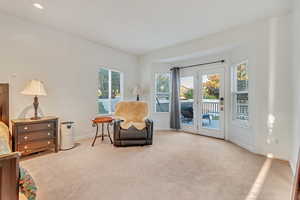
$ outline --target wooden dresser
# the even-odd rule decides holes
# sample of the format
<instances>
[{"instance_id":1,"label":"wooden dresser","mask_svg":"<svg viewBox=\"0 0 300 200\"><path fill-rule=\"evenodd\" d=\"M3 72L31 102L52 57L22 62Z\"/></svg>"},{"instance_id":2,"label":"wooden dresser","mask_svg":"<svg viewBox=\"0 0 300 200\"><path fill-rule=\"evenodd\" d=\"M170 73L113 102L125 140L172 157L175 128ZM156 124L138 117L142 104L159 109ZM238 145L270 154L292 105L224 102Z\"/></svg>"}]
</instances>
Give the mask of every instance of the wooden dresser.
<instances>
[{"instance_id":1,"label":"wooden dresser","mask_svg":"<svg viewBox=\"0 0 300 200\"><path fill-rule=\"evenodd\" d=\"M38 120L24 119L20 119L12 120L12 125L13 151L17 151L23 154L21 155L26 155L47 150L51 149L58 153L58 117L44 117Z\"/></svg>"}]
</instances>

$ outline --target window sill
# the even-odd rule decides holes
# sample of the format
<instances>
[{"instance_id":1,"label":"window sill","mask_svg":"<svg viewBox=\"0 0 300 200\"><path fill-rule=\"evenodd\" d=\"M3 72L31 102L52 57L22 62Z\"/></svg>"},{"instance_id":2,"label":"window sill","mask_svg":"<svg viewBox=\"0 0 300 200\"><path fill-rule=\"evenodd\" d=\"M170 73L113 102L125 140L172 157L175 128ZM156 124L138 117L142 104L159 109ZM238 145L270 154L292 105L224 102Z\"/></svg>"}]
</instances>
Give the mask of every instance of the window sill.
<instances>
[{"instance_id":1,"label":"window sill","mask_svg":"<svg viewBox=\"0 0 300 200\"><path fill-rule=\"evenodd\" d=\"M111 117L115 114L97 114L96 117Z\"/></svg>"}]
</instances>

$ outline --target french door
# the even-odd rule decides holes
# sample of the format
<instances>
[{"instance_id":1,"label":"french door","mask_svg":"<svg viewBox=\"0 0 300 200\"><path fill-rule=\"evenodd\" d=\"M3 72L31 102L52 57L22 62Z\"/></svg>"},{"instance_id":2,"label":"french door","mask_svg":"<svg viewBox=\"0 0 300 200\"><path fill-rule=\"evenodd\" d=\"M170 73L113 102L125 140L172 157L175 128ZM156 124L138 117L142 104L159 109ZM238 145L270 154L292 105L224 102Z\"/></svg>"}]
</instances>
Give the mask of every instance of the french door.
<instances>
[{"instance_id":1,"label":"french door","mask_svg":"<svg viewBox=\"0 0 300 200\"><path fill-rule=\"evenodd\" d=\"M225 85L224 76L224 69L220 68L218 69L201 70L199 73L199 78L198 109L199 112L198 117L198 130L199 134L201 134L218 138L225 138L224 129L224 121L225 115L224 100L225 90L224 83Z\"/></svg>"},{"instance_id":2,"label":"french door","mask_svg":"<svg viewBox=\"0 0 300 200\"><path fill-rule=\"evenodd\" d=\"M180 96L181 114L181 119L182 129L186 131L197 133L203 135L225 139L224 128L225 114L224 101L225 89L224 72L224 68L212 68L210 69L203 69L197 72L193 71L183 71L181 78Z\"/></svg>"}]
</instances>

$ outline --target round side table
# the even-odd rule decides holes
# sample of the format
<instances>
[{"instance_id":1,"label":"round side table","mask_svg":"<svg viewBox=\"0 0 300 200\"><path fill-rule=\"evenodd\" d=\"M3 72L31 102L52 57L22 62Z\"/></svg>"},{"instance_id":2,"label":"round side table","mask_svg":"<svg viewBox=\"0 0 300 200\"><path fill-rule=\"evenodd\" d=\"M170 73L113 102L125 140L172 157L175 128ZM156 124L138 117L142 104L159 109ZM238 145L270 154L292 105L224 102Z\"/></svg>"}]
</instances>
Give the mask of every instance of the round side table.
<instances>
[{"instance_id":1,"label":"round side table","mask_svg":"<svg viewBox=\"0 0 300 200\"><path fill-rule=\"evenodd\" d=\"M109 126L113 121L113 118L111 117L98 117L93 120L92 119L92 124L94 128L96 125L96 133L93 141L92 146L94 146L95 142L98 137L101 137L103 142L104 138L105 137L109 137L111 144L113 144L113 142L110 135ZM102 126L102 135L100 136L98 136L99 124L103 125ZM104 125L107 124L107 133L109 134L105 135L104 134Z\"/></svg>"}]
</instances>

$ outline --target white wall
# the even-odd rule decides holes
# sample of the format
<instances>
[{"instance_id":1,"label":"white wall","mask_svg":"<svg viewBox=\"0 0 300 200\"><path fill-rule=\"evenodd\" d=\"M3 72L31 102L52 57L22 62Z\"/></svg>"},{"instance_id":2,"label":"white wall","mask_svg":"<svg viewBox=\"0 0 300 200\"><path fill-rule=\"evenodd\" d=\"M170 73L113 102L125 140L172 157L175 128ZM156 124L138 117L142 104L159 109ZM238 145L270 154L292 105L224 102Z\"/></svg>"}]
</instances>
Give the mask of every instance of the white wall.
<instances>
[{"instance_id":1,"label":"white wall","mask_svg":"<svg viewBox=\"0 0 300 200\"><path fill-rule=\"evenodd\" d=\"M49 96L40 98L40 105L42 110L45 115L54 115L60 117L61 120L71 120L76 122L76 137L84 137L94 132L91 126L90 120L97 115L97 106L96 101L97 97L98 69L103 66L115 69L124 72L125 94L126 99L131 98L130 90L137 82L137 57L125 53L108 47L99 45L69 34L57 31L42 25L38 25L27 21L0 13L0 82L9 82L11 95L11 118L23 117L25 112L27 116L32 116L33 111L32 108L33 97L25 96L21 95L20 93L30 79L39 79L44 81ZM25 109L29 106L29 110Z\"/></svg>"},{"instance_id":2,"label":"white wall","mask_svg":"<svg viewBox=\"0 0 300 200\"><path fill-rule=\"evenodd\" d=\"M299 62L300 54L300 37L299 39L300 33L300 1L298 0L294 0L294 4L293 6L294 10L293 15L293 72L294 76L293 83L294 88L293 90L294 94L293 98L294 121L293 119L294 124L293 135L294 133L293 142L294 140L293 147L293 156L291 162L292 162L292 166L295 168L297 161L300 144L300 86L300 78L299 80L300 70Z\"/></svg>"},{"instance_id":3,"label":"white wall","mask_svg":"<svg viewBox=\"0 0 300 200\"><path fill-rule=\"evenodd\" d=\"M290 16L288 15L244 25L219 33L203 38L156 51L146 55L141 58L141 64L145 68L142 78L145 88L152 88L148 94L143 97L150 102L153 102L153 89L154 83L153 76L155 72L162 71L168 71L171 64L189 64L215 60L222 58L226 58L227 72L230 66L247 58L249 62L250 74L250 127L246 129L233 125L229 118L227 130L228 137L231 141L236 142L252 151L263 154L274 153L276 157L288 160L291 153L290 149L291 143L291 102L290 79L291 75L290 70L290 43L289 39L290 27ZM169 113L159 114L152 112L152 117L156 123L155 129L169 129ZM273 130L273 134L275 139L271 145L266 145L266 141L268 133L267 123L269 114L274 115L276 119ZM162 63L169 60L169 64Z\"/></svg>"}]
</instances>

